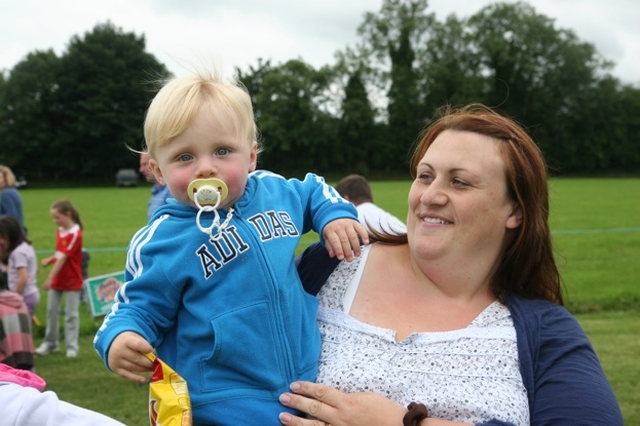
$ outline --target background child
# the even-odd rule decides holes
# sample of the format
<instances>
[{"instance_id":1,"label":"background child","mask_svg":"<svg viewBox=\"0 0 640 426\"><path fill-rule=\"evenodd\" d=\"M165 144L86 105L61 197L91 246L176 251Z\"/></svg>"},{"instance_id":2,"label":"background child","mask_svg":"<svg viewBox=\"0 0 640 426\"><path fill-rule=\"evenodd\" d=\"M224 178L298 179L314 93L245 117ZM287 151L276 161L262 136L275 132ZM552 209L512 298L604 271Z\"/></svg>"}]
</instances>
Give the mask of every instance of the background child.
<instances>
[{"instance_id":1,"label":"background child","mask_svg":"<svg viewBox=\"0 0 640 426\"><path fill-rule=\"evenodd\" d=\"M133 237L128 251L125 282L116 295L115 303L96 336L94 346L112 371L139 384L147 379L138 372L151 370L153 364L142 354L156 349L158 356L188 382L195 425L239 425L253 419L263 425L279 424L278 415L284 408L277 399L293 380L304 378L315 379L319 354L319 334L316 323L317 300L304 292L294 266L294 252L303 234L314 228L323 236L330 254L349 260L360 253L359 236L368 243L366 231L358 222L356 209L314 174L308 174L304 180L288 179L267 171L256 171L258 144L250 96L236 83L225 82L217 75L197 74L174 79L162 88L151 103L145 121L145 136L151 167L158 182L167 185L174 198L155 212L150 223ZM200 194L209 191L210 206Z\"/></svg>"},{"instance_id":2,"label":"background child","mask_svg":"<svg viewBox=\"0 0 640 426\"><path fill-rule=\"evenodd\" d=\"M336 185L335 189L342 197L354 204L358 212L360 221L366 229L370 232L374 231L380 233L406 233L406 225L398 218L380 207L374 203L372 191L368 181L364 176L356 174L351 174L341 179Z\"/></svg>"},{"instance_id":3,"label":"background child","mask_svg":"<svg viewBox=\"0 0 640 426\"><path fill-rule=\"evenodd\" d=\"M2 262L7 265L7 278L9 290L16 292L22 296L29 312L30 318L32 318L40 299L40 293L37 284L37 259L35 251L29 240L25 236L19 223L15 218L8 216L2 216L0 219L0 246L2 250Z\"/></svg>"},{"instance_id":4,"label":"background child","mask_svg":"<svg viewBox=\"0 0 640 426\"><path fill-rule=\"evenodd\" d=\"M64 327L66 350L66 356L71 358L77 356L79 349L78 341L79 327L79 312L78 307L83 286L82 263L82 224L79 213L69 200L61 200L54 203L49 211L57 228L55 254L42 260L42 265L46 267L53 264L51 271L43 284L43 289L48 290L47 307L47 321L44 341L36 350L37 355L45 355L59 350L58 322L60 305L63 293L66 297L65 304L65 323Z\"/></svg>"}]
</instances>

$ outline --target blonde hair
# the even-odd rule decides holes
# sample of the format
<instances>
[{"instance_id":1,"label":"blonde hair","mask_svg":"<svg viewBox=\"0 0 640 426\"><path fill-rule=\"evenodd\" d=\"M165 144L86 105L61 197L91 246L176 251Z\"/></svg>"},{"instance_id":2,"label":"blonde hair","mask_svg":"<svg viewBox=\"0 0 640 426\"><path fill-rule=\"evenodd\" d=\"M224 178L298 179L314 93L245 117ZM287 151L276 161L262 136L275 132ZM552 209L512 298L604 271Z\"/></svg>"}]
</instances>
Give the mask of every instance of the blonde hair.
<instances>
[{"instance_id":1,"label":"blonde hair","mask_svg":"<svg viewBox=\"0 0 640 426\"><path fill-rule=\"evenodd\" d=\"M0 165L0 173L4 174L6 188L7 187L14 187L16 183L16 179L14 174L11 169L7 166L4 165Z\"/></svg>"},{"instance_id":2,"label":"blonde hair","mask_svg":"<svg viewBox=\"0 0 640 426\"><path fill-rule=\"evenodd\" d=\"M205 106L215 106L215 113L221 123L230 121L241 138L250 143L258 139L252 104L250 96L242 84L235 79L224 80L220 71L215 68L207 72L201 70L195 71L188 75L170 79L160 90L152 101L146 114L144 125L144 131L146 150L154 159L156 149L166 145L183 132L190 126L197 113Z\"/></svg>"}]
</instances>

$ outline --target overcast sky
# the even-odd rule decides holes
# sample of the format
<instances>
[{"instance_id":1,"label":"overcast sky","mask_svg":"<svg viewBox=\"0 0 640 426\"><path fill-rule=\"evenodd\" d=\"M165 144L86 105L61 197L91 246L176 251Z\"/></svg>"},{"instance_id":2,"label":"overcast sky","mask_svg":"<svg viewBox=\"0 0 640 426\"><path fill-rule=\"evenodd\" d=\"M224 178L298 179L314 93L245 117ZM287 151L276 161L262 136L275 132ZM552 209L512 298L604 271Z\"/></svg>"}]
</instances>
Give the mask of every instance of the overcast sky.
<instances>
[{"instance_id":1,"label":"overcast sky","mask_svg":"<svg viewBox=\"0 0 640 426\"><path fill-rule=\"evenodd\" d=\"M258 58L269 59L275 64L291 59L301 58L315 67L334 63L334 52L354 45L358 38L356 32L365 11L378 12L383 0L100 0L0 0L0 70L10 70L30 52L52 48L60 56L73 35L83 36L98 24L109 20L122 30L145 36L147 50L177 75L185 72L180 64L199 64L214 61L221 62L227 71L237 67L244 70L257 64ZM594 44L599 53L616 64L613 73L624 82L640 86L640 0L529 0L537 12L554 19L559 28L573 30L581 40ZM460 18L473 14L494 0L429 0L429 10L435 12L440 22L453 12Z\"/></svg>"}]
</instances>

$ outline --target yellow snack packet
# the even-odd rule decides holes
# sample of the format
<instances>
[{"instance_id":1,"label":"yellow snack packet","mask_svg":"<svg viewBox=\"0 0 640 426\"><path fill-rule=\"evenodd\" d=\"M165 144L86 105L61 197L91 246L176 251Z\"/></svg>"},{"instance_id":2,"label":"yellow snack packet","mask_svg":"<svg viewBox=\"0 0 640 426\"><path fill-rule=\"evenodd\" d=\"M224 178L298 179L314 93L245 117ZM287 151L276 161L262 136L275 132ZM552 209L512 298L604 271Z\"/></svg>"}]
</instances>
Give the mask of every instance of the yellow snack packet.
<instances>
[{"instance_id":1,"label":"yellow snack packet","mask_svg":"<svg viewBox=\"0 0 640 426\"><path fill-rule=\"evenodd\" d=\"M149 353L145 354L145 356L155 363L149 388L149 417L151 426L192 426L191 406L187 383L184 379L166 364L153 354Z\"/></svg>"}]
</instances>

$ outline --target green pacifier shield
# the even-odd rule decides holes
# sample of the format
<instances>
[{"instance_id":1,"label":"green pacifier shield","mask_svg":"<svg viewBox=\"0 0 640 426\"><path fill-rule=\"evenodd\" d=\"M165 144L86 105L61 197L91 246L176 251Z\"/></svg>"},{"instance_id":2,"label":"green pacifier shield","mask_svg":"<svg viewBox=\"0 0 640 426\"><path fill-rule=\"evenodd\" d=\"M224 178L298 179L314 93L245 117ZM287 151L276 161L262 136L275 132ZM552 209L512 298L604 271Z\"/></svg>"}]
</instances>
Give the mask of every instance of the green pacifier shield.
<instances>
[{"instance_id":1,"label":"green pacifier shield","mask_svg":"<svg viewBox=\"0 0 640 426\"><path fill-rule=\"evenodd\" d=\"M228 189L226 185L222 180L215 178L210 178L208 179L197 179L191 182L188 187L188 195L192 200L196 201L195 197L197 197L197 201L201 206L208 205L216 205L220 196L220 203L228 196Z\"/></svg>"}]
</instances>

